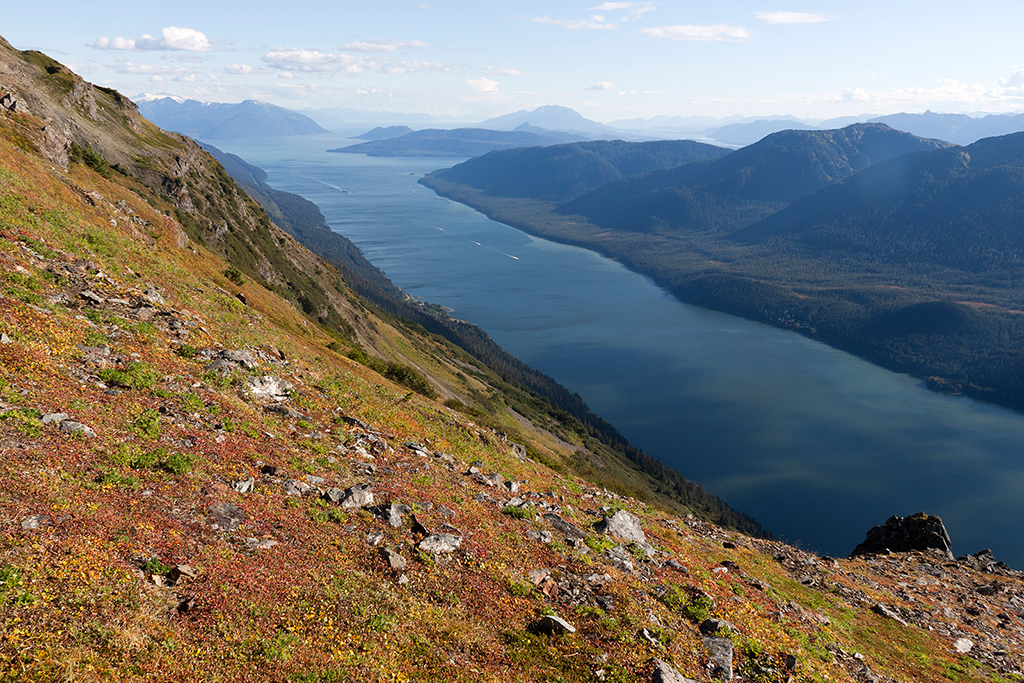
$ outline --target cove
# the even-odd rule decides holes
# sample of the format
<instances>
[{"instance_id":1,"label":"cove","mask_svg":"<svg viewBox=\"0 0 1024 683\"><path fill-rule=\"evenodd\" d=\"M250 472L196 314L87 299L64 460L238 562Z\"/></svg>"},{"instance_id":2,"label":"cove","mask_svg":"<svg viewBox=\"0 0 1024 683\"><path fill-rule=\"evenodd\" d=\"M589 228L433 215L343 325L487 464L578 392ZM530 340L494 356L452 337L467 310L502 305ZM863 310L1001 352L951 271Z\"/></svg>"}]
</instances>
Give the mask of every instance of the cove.
<instances>
[{"instance_id":1,"label":"cove","mask_svg":"<svg viewBox=\"0 0 1024 683\"><path fill-rule=\"evenodd\" d=\"M319 205L332 229L348 237L401 288L415 297L451 308L453 316L480 326L507 350L575 392L634 443L762 523L777 536L822 553L846 556L871 527L896 514L903 516L923 511L943 517L958 555L992 547L997 559L1024 568L1024 538L1017 532L1024 515L1024 415L997 406L927 391L922 383L786 330L683 304L644 277L592 252L539 239L491 220L472 209L440 197L416 182L422 174L458 163L462 159L378 158L325 152L352 142L338 135L210 142L266 170L271 186L302 195Z\"/></svg>"}]
</instances>

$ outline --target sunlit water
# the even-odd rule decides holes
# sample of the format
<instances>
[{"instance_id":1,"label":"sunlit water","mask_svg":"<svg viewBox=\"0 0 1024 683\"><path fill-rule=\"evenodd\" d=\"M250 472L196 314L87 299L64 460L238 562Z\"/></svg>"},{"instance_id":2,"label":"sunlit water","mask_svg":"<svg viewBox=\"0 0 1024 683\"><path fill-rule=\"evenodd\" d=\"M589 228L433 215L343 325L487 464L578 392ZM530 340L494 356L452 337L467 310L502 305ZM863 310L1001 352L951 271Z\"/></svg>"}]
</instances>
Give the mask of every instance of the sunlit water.
<instances>
[{"instance_id":1,"label":"sunlit water","mask_svg":"<svg viewBox=\"0 0 1024 683\"><path fill-rule=\"evenodd\" d=\"M1024 568L1024 451L1024 415L964 398L932 393L911 377L893 373L793 333L680 303L649 280L589 251L546 241L492 221L472 209L439 197L415 181L423 174L461 160L375 157L324 152L349 142L339 135L256 141L211 141L266 170L274 187L300 194L319 205L332 228L351 239L408 294L452 308L454 316L479 325L507 350L579 394L634 443L762 523L776 535L830 555L847 555L869 528L891 516L923 511L943 517L958 555L991 546L999 560Z\"/></svg>"}]
</instances>

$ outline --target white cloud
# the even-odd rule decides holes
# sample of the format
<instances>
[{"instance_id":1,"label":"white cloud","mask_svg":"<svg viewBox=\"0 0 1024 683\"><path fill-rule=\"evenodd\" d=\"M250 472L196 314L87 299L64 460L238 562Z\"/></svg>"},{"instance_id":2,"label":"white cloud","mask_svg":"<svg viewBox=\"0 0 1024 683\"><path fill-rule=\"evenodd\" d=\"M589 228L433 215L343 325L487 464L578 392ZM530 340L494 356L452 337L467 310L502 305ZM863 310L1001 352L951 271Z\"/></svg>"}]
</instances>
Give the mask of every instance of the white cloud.
<instances>
[{"instance_id":1,"label":"white cloud","mask_svg":"<svg viewBox=\"0 0 1024 683\"><path fill-rule=\"evenodd\" d=\"M758 19L770 24L796 24L819 23L829 21L829 18L824 15L819 14L787 11L765 12L762 11L755 14Z\"/></svg>"},{"instance_id":2,"label":"white cloud","mask_svg":"<svg viewBox=\"0 0 1024 683\"><path fill-rule=\"evenodd\" d=\"M620 96L633 96L656 95L667 95L670 93L666 91L642 91L633 90L629 91L619 91L617 94Z\"/></svg>"},{"instance_id":3,"label":"white cloud","mask_svg":"<svg viewBox=\"0 0 1024 683\"><path fill-rule=\"evenodd\" d=\"M123 74L140 75L161 75L186 76L190 74L190 71L181 66L137 64L127 60L122 57L118 57L114 67L116 71Z\"/></svg>"},{"instance_id":4,"label":"white cloud","mask_svg":"<svg viewBox=\"0 0 1024 683\"><path fill-rule=\"evenodd\" d=\"M570 30L612 30L618 27L613 23L607 22L605 18L599 15L594 15L589 18L581 20L564 20L554 19L548 16L538 17L527 16L522 18L529 22L561 27Z\"/></svg>"},{"instance_id":5,"label":"white cloud","mask_svg":"<svg viewBox=\"0 0 1024 683\"><path fill-rule=\"evenodd\" d=\"M203 32L192 29L171 26L162 29L161 36L157 38L149 34L144 34L137 39L132 39L121 37L110 38L100 37L93 46L102 49L109 49L130 51L135 50L164 50L202 52L213 51L213 45Z\"/></svg>"},{"instance_id":6,"label":"white cloud","mask_svg":"<svg viewBox=\"0 0 1024 683\"><path fill-rule=\"evenodd\" d=\"M162 76L158 75L152 75L149 80L152 82L157 83L163 83L165 79Z\"/></svg>"},{"instance_id":7,"label":"white cloud","mask_svg":"<svg viewBox=\"0 0 1024 683\"><path fill-rule=\"evenodd\" d=\"M751 34L743 27L736 27L726 24L718 25L683 25L658 27L641 29L643 33L655 37L681 41L709 42L718 41L736 42L748 39Z\"/></svg>"},{"instance_id":8,"label":"white cloud","mask_svg":"<svg viewBox=\"0 0 1024 683\"><path fill-rule=\"evenodd\" d=\"M643 14L654 10L656 6L654 2L606 2L588 9L591 11L606 12L626 10L626 14L620 21L635 20L640 18Z\"/></svg>"},{"instance_id":9,"label":"white cloud","mask_svg":"<svg viewBox=\"0 0 1024 683\"><path fill-rule=\"evenodd\" d=\"M270 67L284 71L346 75L354 75L369 71L395 75L429 71L450 73L456 70L452 64L428 62L382 59L359 55L325 53L315 50L282 48L265 54L263 59Z\"/></svg>"},{"instance_id":10,"label":"white cloud","mask_svg":"<svg viewBox=\"0 0 1024 683\"><path fill-rule=\"evenodd\" d=\"M505 68L492 67L488 67L486 70L487 73L492 75L515 76L520 76L524 74L517 69Z\"/></svg>"},{"instance_id":11,"label":"white cloud","mask_svg":"<svg viewBox=\"0 0 1024 683\"><path fill-rule=\"evenodd\" d=\"M342 54L323 53L315 50L293 49L283 49L269 52L264 55L263 60L273 67L291 71L356 74L365 71L365 59Z\"/></svg>"},{"instance_id":12,"label":"white cloud","mask_svg":"<svg viewBox=\"0 0 1024 683\"><path fill-rule=\"evenodd\" d=\"M177 82L188 83L192 83L196 82L196 74L188 74L188 75L176 77L177 78L172 79Z\"/></svg>"},{"instance_id":13,"label":"white cloud","mask_svg":"<svg viewBox=\"0 0 1024 683\"><path fill-rule=\"evenodd\" d=\"M283 71L278 74L278 78L283 79L289 80L294 79L294 74L287 71Z\"/></svg>"},{"instance_id":14,"label":"white cloud","mask_svg":"<svg viewBox=\"0 0 1024 683\"><path fill-rule=\"evenodd\" d=\"M122 37L109 38L105 37L100 37L93 46L102 49L125 50L135 50L135 42L134 40Z\"/></svg>"},{"instance_id":15,"label":"white cloud","mask_svg":"<svg viewBox=\"0 0 1024 683\"><path fill-rule=\"evenodd\" d=\"M373 40L359 41L339 46L339 50L367 53L390 53L399 48L410 47L430 47L427 43L415 40L372 39Z\"/></svg>"},{"instance_id":16,"label":"white cloud","mask_svg":"<svg viewBox=\"0 0 1024 683\"><path fill-rule=\"evenodd\" d=\"M1000 85L1005 88L1019 88L1024 86L1024 69L1022 69L1017 71L1008 78L1000 79Z\"/></svg>"},{"instance_id":17,"label":"white cloud","mask_svg":"<svg viewBox=\"0 0 1024 683\"><path fill-rule=\"evenodd\" d=\"M497 93L498 91L499 82L483 77L477 79L467 79L466 83L472 88L484 92L493 93Z\"/></svg>"},{"instance_id":18,"label":"white cloud","mask_svg":"<svg viewBox=\"0 0 1024 683\"><path fill-rule=\"evenodd\" d=\"M610 82L599 82L584 89L590 91L607 91L615 89L615 84Z\"/></svg>"},{"instance_id":19,"label":"white cloud","mask_svg":"<svg viewBox=\"0 0 1024 683\"><path fill-rule=\"evenodd\" d=\"M233 75L251 75L260 73L261 71L265 71L265 69L257 69L247 64L233 63L234 64L229 64L224 67L224 72Z\"/></svg>"}]
</instances>

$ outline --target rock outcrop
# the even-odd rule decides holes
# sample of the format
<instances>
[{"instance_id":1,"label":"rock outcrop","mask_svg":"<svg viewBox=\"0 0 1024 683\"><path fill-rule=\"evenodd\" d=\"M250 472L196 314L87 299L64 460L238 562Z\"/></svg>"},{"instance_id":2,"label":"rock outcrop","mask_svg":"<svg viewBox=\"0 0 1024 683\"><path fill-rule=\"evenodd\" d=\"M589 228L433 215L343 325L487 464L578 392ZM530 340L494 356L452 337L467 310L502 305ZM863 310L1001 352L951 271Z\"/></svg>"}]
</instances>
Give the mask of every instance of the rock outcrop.
<instances>
[{"instance_id":1,"label":"rock outcrop","mask_svg":"<svg viewBox=\"0 0 1024 683\"><path fill-rule=\"evenodd\" d=\"M852 551L851 556L874 554L885 554L889 552L907 552L931 550L938 550L952 558L950 537L940 517L920 512L905 518L895 516L891 517L882 525L877 526L868 531L865 541L860 544Z\"/></svg>"}]
</instances>

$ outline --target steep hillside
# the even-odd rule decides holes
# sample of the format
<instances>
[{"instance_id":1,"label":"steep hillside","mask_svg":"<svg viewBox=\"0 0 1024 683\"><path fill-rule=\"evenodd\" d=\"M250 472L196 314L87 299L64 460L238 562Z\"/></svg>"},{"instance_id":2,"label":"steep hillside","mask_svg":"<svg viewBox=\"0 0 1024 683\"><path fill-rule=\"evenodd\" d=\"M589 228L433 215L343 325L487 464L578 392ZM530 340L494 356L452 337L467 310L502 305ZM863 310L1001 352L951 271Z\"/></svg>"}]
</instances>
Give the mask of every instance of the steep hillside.
<instances>
[{"instance_id":1,"label":"steep hillside","mask_svg":"<svg viewBox=\"0 0 1024 683\"><path fill-rule=\"evenodd\" d=\"M534 147L495 151L431 175L442 180L474 187L489 195L563 202L568 201L622 177L720 157L728 153L726 149L692 141L625 142L619 140L583 142L538 148Z\"/></svg>"},{"instance_id":2,"label":"steep hillside","mask_svg":"<svg viewBox=\"0 0 1024 683\"><path fill-rule=\"evenodd\" d=\"M668 506L682 505L705 518L756 533L764 533L756 523L629 444L614 427L590 411L579 397L502 350L478 328L450 318L438 307L411 302L347 240L330 232L317 208L302 198L264 188L262 195L284 224L325 253L326 262L315 256L272 222L259 204L237 186L225 169L190 139L163 132L139 116L130 100L106 119L94 120L74 106L66 110L50 93L55 72L71 81L84 98L120 95L98 91L54 62L44 61L54 73L35 64L49 59L35 53L20 53L7 46L0 53L15 112L6 120L13 138L30 152L40 151L59 164L62 149L69 168L82 164L141 197L165 216L159 220L176 230L181 245L205 247L228 262L220 278L223 287L235 292L249 281L281 296L332 337L332 347L425 396L435 396L484 420L505 420L510 431L517 431L515 415L523 416L572 445L568 458L553 461L570 470L589 472L596 481L660 500ZM123 135L134 115L138 127L160 143L159 147L140 135ZM595 470L590 463L590 453L608 465ZM47 120L43 123L29 111L46 111ZM65 130L67 137L56 139L54 130ZM125 159L114 167L107 158ZM38 140L54 142L52 149ZM249 178L263 174L255 168Z\"/></svg>"},{"instance_id":3,"label":"steep hillside","mask_svg":"<svg viewBox=\"0 0 1024 683\"><path fill-rule=\"evenodd\" d=\"M361 153L370 156L402 156L475 157L497 149L553 145L581 139L575 135L551 131L540 134L523 130L502 131L479 128L459 128L450 130L442 129L425 129L398 136L361 143L327 151L345 153Z\"/></svg>"},{"instance_id":4,"label":"steep hillside","mask_svg":"<svg viewBox=\"0 0 1024 683\"><path fill-rule=\"evenodd\" d=\"M566 215L581 215L597 225L638 232L685 230L690 231L728 231L748 225L806 194L843 179L878 162L909 152L949 146L943 142L918 138L880 124L858 124L832 131L806 131L788 130L773 134L756 143L718 159L621 179L561 206L557 211Z\"/></svg>"},{"instance_id":5,"label":"steep hillside","mask_svg":"<svg viewBox=\"0 0 1024 683\"><path fill-rule=\"evenodd\" d=\"M228 139L273 137L293 135L312 135L330 133L309 118L296 112L267 103L250 100L235 104L198 102L194 100L182 101L169 97L140 100L139 106L141 113L147 118L165 129L181 133L195 138Z\"/></svg>"},{"instance_id":6,"label":"steep hillside","mask_svg":"<svg viewBox=\"0 0 1024 683\"><path fill-rule=\"evenodd\" d=\"M769 540L747 537L577 477L572 463L587 458L592 471L611 466L572 444L571 420L532 423L505 409L475 417L424 396L347 357L353 342L294 300L283 282L284 257L331 285L325 304L379 350L397 349L423 365L433 382L494 403L512 399L494 387L502 380L473 357L362 304L333 270L272 224L261 239L262 213L200 149L136 119L143 136L122 123L135 112L127 103L105 121L81 112L76 103L98 92L34 53L22 54L0 45L4 108L0 113L0 521L0 681L366 681L676 681L680 680L823 681L1015 680L1024 664L1024 582L987 553L952 560L934 518L916 517L934 531L912 551L877 529L867 538L899 552L869 546L853 559L822 558ZM184 168L183 182L164 195L128 169L135 158L153 177ZM249 276L225 259L263 259ZM523 393L521 405L542 417L550 409ZM40 93L45 73L71 85ZM54 153L77 140L64 165ZM53 98L78 90L67 109ZM125 158L119 172L104 159Z\"/></svg>"}]
</instances>

